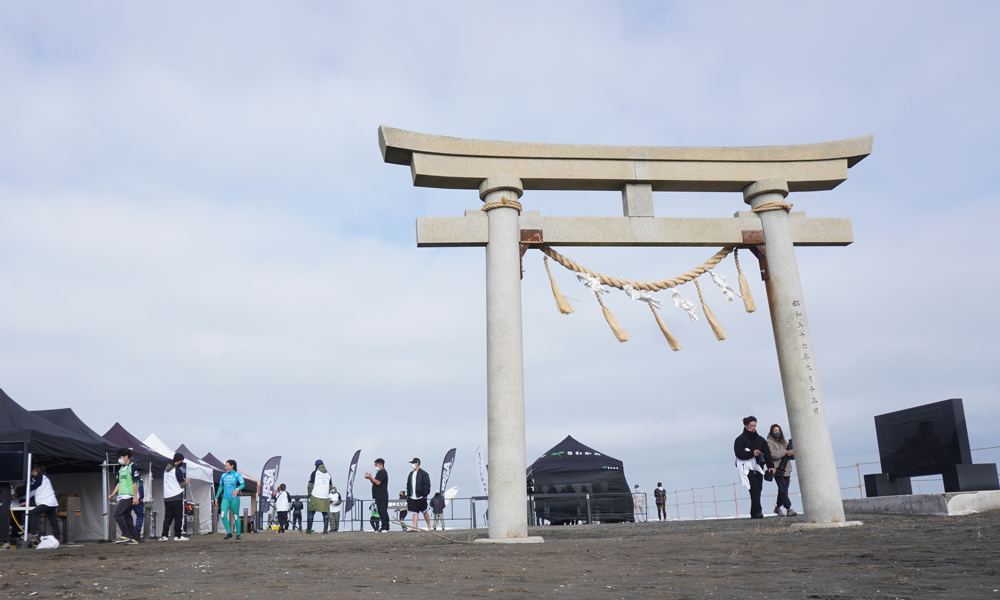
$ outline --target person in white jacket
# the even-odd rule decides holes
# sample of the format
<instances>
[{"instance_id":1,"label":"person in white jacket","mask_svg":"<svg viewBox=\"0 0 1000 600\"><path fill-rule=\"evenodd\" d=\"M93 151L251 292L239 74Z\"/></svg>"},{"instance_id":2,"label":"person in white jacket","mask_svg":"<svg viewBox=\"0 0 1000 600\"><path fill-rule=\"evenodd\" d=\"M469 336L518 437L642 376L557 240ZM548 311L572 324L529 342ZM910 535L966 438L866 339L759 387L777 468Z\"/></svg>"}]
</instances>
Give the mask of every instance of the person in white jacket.
<instances>
[{"instance_id":1,"label":"person in white jacket","mask_svg":"<svg viewBox=\"0 0 1000 600\"><path fill-rule=\"evenodd\" d=\"M47 515L51 530L48 534L53 536L58 540L60 536L59 522L57 514L58 506L58 501L50 480L45 473L44 466L38 465L31 469L31 489L29 495L29 499L33 498L35 508L29 512L28 523L28 531L30 535L37 536L37 523L39 515Z\"/></svg>"},{"instance_id":2,"label":"person in white jacket","mask_svg":"<svg viewBox=\"0 0 1000 600\"><path fill-rule=\"evenodd\" d=\"M279 527L279 533L284 533L288 527L288 512L290 508L291 500L290 495L287 491L285 484L280 484L275 492L274 499L274 504L277 515Z\"/></svg>"}]
</instances>

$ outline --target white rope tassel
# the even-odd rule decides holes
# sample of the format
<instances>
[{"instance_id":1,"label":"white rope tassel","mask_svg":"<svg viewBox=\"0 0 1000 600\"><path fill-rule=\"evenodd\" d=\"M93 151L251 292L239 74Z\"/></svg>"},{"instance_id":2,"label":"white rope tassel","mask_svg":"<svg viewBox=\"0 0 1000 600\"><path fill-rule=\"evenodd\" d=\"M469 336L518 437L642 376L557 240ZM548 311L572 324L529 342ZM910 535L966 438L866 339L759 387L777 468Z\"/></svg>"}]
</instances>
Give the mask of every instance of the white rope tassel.
<instances>
[{"instance_id":1,"label":"white rope tassel","mask_svg":"<svg viewBox=\"0 0 1000 600\"><path fill-rule=\"evenodd\" d=\"M645 302L653 307L658 309L662 307L661 301L653 297L649 291L636 289L629 284L624 284L623 290L632 300L637 301Z\"/></svg>"},{"instance_id":2,"label":"white rope tassel","mask_svg":"<svg viewBox=\"0 0 1000 600\"><path fill-rule=\"evenodd\" d=\"M731 287L726 281L724 276L715 272L714 269L706 271L712 278L714 282L720 290L724 294L728 301L733 301L735 297L743 298L741 294Z\"/></svg>"},{"instance_id":3,"label":"white rope tassel","mask_svg":"<svg viewBox=\"0 0 1000 600\"><path fill-rule=\"evenodd\" d=\"M672 298L675 306L684 310L687 312L692 322L697 324L698 320L698 314L697 316L695 305L680 294L676 287L672 289Z\"/></svg>"}]
</instances>

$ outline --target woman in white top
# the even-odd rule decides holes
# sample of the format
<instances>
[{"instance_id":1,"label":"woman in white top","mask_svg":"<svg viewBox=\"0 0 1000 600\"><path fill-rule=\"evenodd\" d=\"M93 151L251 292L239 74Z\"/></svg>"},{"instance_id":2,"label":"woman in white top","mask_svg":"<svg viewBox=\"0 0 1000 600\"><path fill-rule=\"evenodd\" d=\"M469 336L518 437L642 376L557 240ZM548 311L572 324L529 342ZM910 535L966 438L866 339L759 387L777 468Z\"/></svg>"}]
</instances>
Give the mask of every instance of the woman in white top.
<instances>
[{"instance_id":1,"label":"woman in white top","mask_svg":"<svg viewBox=\"0 0 1000 600\"><path fill-rule=\"evenodd\" d=\"M50 480L45 473L44 466L37 465L32 468L31 490L28 498L34 498L35 508L29 512L28 525L28 533L33 536L37 536L37 523L39 515L47 515L51 530L49 534L59 540L60 536L59 523L57 513L58 501Z\"/></svg>"},{"instance_id":2,"label":"woman in white top","mask_svg":"<svg viewBox=\"0 0 1000 600\"><path fill-rule=\"evenodd\" d=\"M291 500L285 484L280 484L276 492L274 502L279 524L279 534L287 530L288 522L288 513L290 506Z\"/></svg>"}]
</instances>

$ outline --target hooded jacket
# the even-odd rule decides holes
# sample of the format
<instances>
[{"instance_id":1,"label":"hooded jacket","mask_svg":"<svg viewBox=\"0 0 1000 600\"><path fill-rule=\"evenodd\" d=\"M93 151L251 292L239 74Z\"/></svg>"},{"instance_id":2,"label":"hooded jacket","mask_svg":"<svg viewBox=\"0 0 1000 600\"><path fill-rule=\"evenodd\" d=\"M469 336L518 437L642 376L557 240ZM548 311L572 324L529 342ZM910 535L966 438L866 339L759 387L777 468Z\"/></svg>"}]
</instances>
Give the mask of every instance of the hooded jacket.
<instances>
[{"instance_id":1,"label":"hooded jacket","mask_svg":"<svg viewBox=\"0 0 1000 600\"><path fill-rule=\"evenodd\" d=\"M329 512L329 496L332 485L332 478L323 464L319 464L310 476L309 482L307 486L307 490L310 495L309 501L308 510L325 513Z\"/></svg>"},{"instance_id":2,"label":"hooded jacket","mask_svg":"<svg viewBox=\"0 0 1000 600\"><path fill-rule=\"evenodd\" d=\"M166 466L163 481L163 498L164 502L180 501L183 499L183 487L186 485L185 480L187 478L186 463L182 463L179 465L174 465L174 463L170 463Z\"/></svg>"}]
</instances>

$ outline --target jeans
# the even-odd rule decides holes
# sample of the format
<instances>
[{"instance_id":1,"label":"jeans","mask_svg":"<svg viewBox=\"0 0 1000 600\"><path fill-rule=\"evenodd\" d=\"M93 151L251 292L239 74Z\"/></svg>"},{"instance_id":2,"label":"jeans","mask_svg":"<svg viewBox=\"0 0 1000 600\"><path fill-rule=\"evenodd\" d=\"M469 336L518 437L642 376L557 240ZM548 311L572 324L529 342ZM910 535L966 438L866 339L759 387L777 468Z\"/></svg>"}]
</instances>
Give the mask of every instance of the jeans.
<instances>
[{"instance_id":1,"label":"jeans","mask_svg":"<svg viewBox=\"0 0 1000 600\"><path fill-rule=\"evenodd\" d=\"M143 500L141 500L137 505L133 505L133 511L135 515L134 523L136 532L141 536L144 522L144 510L145 504Z\"/></svg>"},{"instance_id":2,"label":"jeans","mask_svg":"<svg viewBox=\"0 0 1000 600\"><path fill-rule=\"evenodd\" d=\"M33 535L37 534L37 524L39 515L47 515L51 530L47 533L58 539L60 538L60 532L59 523L57 515L57 506L38 505L29 512L28 527L29 534Z\"/></svg>"}]
</instances>

